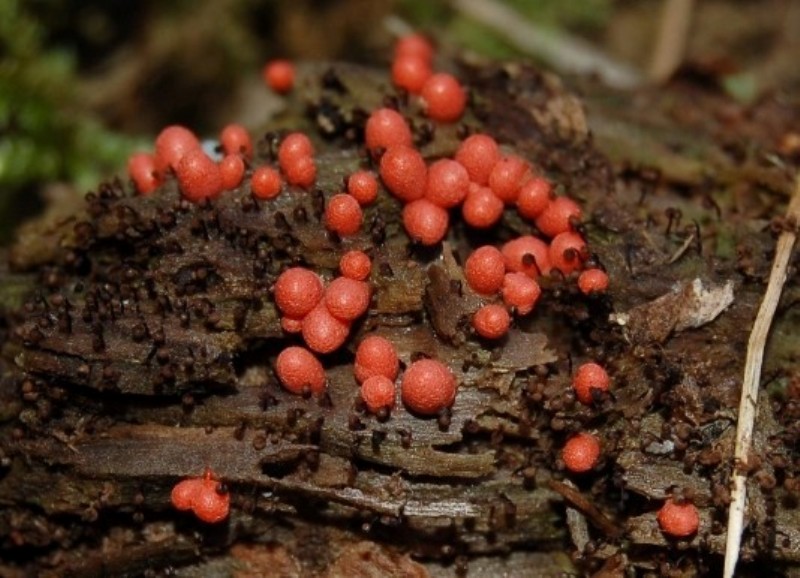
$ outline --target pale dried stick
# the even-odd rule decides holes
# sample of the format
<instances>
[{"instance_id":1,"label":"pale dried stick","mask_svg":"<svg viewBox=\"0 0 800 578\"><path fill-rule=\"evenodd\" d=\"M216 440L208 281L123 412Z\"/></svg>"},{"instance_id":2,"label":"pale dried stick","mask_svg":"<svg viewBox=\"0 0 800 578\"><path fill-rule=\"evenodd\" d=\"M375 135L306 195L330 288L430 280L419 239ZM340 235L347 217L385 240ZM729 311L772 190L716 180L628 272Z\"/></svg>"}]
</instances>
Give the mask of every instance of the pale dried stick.
<instances>
[{"instance_id":1,"label":"pale dried stick","mask_svg":"<svg viewBox=\"0 0 800 578\"><path fill-rule=\"evenodd\" d=\"M673 74L683 60L685 53L694 6L694 0L664 0L656 43L648 72L649 79L655 82L663 82Z\"/></svg>"},{"instance_id":2,"label":"pale dried stick","mask_svg":"<svg viewBox=\"0 0 800 578\"><path fill-rule=\"evenodd\" d=\"M598 48L578 39L562 33L534 25L514 10L502 3L495 0L452 0L452 5L462 13L496 31L522 51L535 55L560 72L585 74L596 73L610 86L625 89L633 88L641 84L641 75L632 67L616 61L601 52Z\"/></svg>"},{"instance_id":3,"label":"pale dried stick","mask_svg":"<svg viewBox=\"0 0 800 578\"><path fill-rule=\"evenodd\" d=\"M723 578L733 578L738 559L744 525L746 498L746 476L743 472L747 465L752 439L757 407L761 372L765 345L786 278L788 265L796 238L796 228L800 220L800 174L795 181L794 191L786 213L788 227L779 235L774 261L766 290L749 338L738 417L734 463L733 482L727 529L726 549Z\"/></svg>"}]
</instances>

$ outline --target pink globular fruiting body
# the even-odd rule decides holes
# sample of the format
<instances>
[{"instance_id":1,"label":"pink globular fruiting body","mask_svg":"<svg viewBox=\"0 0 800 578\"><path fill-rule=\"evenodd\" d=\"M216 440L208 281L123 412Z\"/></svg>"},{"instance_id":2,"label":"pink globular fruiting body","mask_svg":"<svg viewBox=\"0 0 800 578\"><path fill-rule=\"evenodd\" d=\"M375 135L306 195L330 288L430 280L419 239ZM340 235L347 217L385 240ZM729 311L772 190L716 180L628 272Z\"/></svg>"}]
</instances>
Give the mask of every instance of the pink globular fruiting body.
<instances>
[{"instance_id":1,"label":"pink globular fruiting body","mask_svg":"<svg viewBox=\"0 0 800 578\"><path fill-rule=\"evenodd\" d=\"M343 193L332 196L326 207L324 219L326 227L331 231L343 236L348 236L353 235L358 232L361 227L363 216L362 210L357 200L349 194Z\"/></svg>"},{"instance_id":2,"label":"pink globular fruiting body","mask_svg":"<svg viewBox=\"0 0 800 578\"><path fill-rule=\"evenodd\" d=\"M382 108L373 112L367 121L365 128L365 139L368 149L389 149L396 146L411 146L413 141L410 128L404 117L398 111L388 108Z\"/></svg>"},{"instance_id":3,"label":"pink globular fruiting body","mask_svg":"<svg viewBox=\"0 0 800 578\"><path fill-rule=\"evenodd\" d=\"M176 509L183 511L191 510L197 518L206 523L213 524L222 522L229 516L230 508L230 495L224 487L216 478L211 470L207 470L203 477L184 479L175 485L171 493L171 502Z\"/></svg>"},{"instance_id":4,"label":"pink globular fruiting body","mask_svg":"<svg viewBox=\"0 0 800 578\"><path fill-rule=\"evenodd\" d=\"M420 93L427 115L434 120L447 123L457 121L464 113L467 97L466 92L458 80L452 75L445 73L435 73L428 78L421 88Z\"/></svg>"},{"instance_id":5,"label":"pink globular fruiting body","mask_svg":"<svg viewBox=\"0 0 800 578\"><path fill-rule=\"evenodd\" d=\"M262 72L263 78L268 87L277 93L281 94L285 94L289 92L293 89L295 80L295 68L291 61L283 59L276 59L268 62L265 66Z\"/></svg>"},{"instance_id":6,"label":"pink globular fruiting body","mask_svg":"<svg viewBox=\"0 0 800 578\"><path fill-rule=\"evenodd\" d=\"M317 394L323 393L326 387L326 377L322 364L309 350L295 345L284 349L278 356L276 360L275 370L278 378L285 389L292 393L300 395L306 392Z\"/></svg>"},{"instance_id":7,"label":"pink globular fruiting body","mask_svg":"<svg viewBox=\"0 0 800 578\"><path fill-rule=\"evenodd\" d=\"M223 190L230 190L234 189L240 185L245 171L245 165L240 154L227 154L219 164L219 171Z\"/></svg>"},{"instance_id":8,"label":"pink globular fruiting body","mask_svg":"<svg viewBox=\"0 0 800 578\"><path fill-rule=\"evenodd\" d=\"M276 304L282 313L290 317L302 318L306 315L319 303L322 298L324 291L322 282L317 274L307 268L295 267L286 270L278 278L273 289Z\"/></svg>"},{"instance_id":9,"label":"pink globular fruiting body","mask_svg":"<svg viewBox=\"0 0 800 578\"><path fill-rule=\"evenodd\" d=\"M578 286L582 293L588 295L605 292L608 288L609 284L609 278L607 273L601 269L591 268L581 272L578 278Z\"/></svg>"},{"instance_id":10,"label":"pink globular fruiting body","mask_svg":"<svg viewBox=\"0 0 800 578\"><path fill-rule=\"evenodd\" d=\"M487 339L498 339L507 334L510 326L510 315L503 305L492 304L482 306L473 316L472 321L473 327L480 336Z\"/></svg>"},{"instance_id":11,"label":"pink globular fruiting body","mask_svg":"<svg viewBox=\"0 0 800 578\"><path fill-rule=\"evenodd\" d=\"M200 148L200 142L191 130L179 125L172 125L165 128L160 132L155 141L155 162L156 168L159 173L163 174L170 169L175 170L179 162L187 152Z\"/></svg>"},{"instance_id":12,"label":"pink globular fruiting body","mask_svg":"<svg viewBox=\"0 0 800 578\"><path fill-rule=\"evenodd\" d=\"M395 405L395 385L393 381L382 375L376 375L366 379L361 385L361 397L370 413L377 413L382 410L389 410Z\"/></svg>"},{"instance_id":13,"label":"pink globular fruiting body","mask_svg":"<svg viewBox=\"0 0 800 578\"><path fill-rule=\"evenodd\" d=\"M266 200L276 198L280 193L282 184L280 174L274 168L267 166L261 166L254 171L251 180L251 189L253 196L259 199Z\"/></svg>"},{"instance_id":14,"label":"pink globular fruiting body","mask_svg":"<svg viewBox=\"0 0 800 578\"><path fill-rule=\"evenodd\" d=\"M344 254L340 260L339 267L342 276L359 281L364 281L370 276L372 265L371 261L368 255L362 251L353 250Z\"/></svg>"},{"instance_id":15,"label":"pink globular fruiting body","mask_svg":"<svg viewBox=\"0 0 800 578\"><path fill-rule=\"evenodd\" d=\"M403 377L401 387L401 395L403 402L410 411L426 416L436 415L450 407L455 399L457 387L456 380L449 368L441 362L431 359L423 359L410 364Z\"/></svg>"},{"instance_id":16,"label":"pink globular fruiting body","mask_svg":"<svg viewBox=\"0 0 800 578\"><path fill-rule=\"evenodd\" d=\"M478 293L485 295L491 295L497 292L502 286L506 269L502 254L495 246L485 245L472 252L466 260L464 273L469 287Z\"/></svg>"},{"instance_id":17,"label":"pink globular fruiting body","mask_svg":"<svg viewBox=\"0 0 800 578\"><path fill-rule=\"evenodd\" d=\"M570 438L566 443L562 451L562 459L567 470L574 473L584 473L593 469L598 462L601 453L601 449L599 441L596 436L588 433L578 433Z\"/></svg>"},{"instance_id":18,"label":"pink globular fruiting body","mask_svg":"<svg viewBox=\"0 0 800 578\"><path fill-rule=\"evenodd\" d=\"M386 338L374 334L363 339L356 350L354 365L354 371L356 379L361 382L375 375L381 375L393 381L397 378L399 370L399 359L394 345Z\"/></svg>"},{"instance_id":19,"label":"pink globular fruiting body","mask_svg":"<svg viewBox=\"0 0 800 578\"><path fill-rule=\"evenodd\" d=\"M192 202L198 202L216 197L223 189L222 177L218 166L201 148L196 148L185 153L178 162L175 168L175 172L183 195Z\"/></svg>"},{"instance_id":20,"label":"pink globular fruiting body","mask_svg":"<svg viewBox=\"0 0 800 578\"><path fill-rule=\"evenodd\" d=\"M700 520L698 511L695 505L688 501L678 502L671 498L666 501L658 512L657 517L659 525L662 531L669 536L677 538L686 538L696 534L700 524Z\"/></svg>"},{"instance_id":21,"label":"pink globular fruiting body","mask_svg":"<svg viewBox=\"0 0 800 578\"><path fill-rule=\"evenodd\" d=\"M250 135L246 128L238 124L233 123L225 126L220 134L220 143L226 155L240 155L248 159L252 157L253 153L253 147Z\"/></svg>"},{"instance_id":22,"label":"pink globular fruiting body","mask_svg":"<svg viewBox=\"0 0 800 578\"><path fill-rule=\"evenodd\" d=\"M154 156L148 153L135 153L129 158L127 166L129 175L133 182L138 192L143 195L148 195L157 189L160 185L162 181L156 168L156 164Z\"/></svg>"},{"instance_id":23,"label":"pink globular fruiting body","mask_svg":"<svg viewBox=\"0 0 800 578\"><path fill-rule=\"evenodd\" d=\"M408 234L413 240L425 245L433 245L441 241L446 235L449 224L449 215L446 210L426 199L418 199L407 204L402 211L403 224Z\"/></svg>"},{"instance_id":24,"label":"pink globular fruiting body","mask_svg":"<svg viewBox=\"0 0 800 578\"><path fill-rule=\"evenodd\" d=\"M387 150L381 158L380 163L380 176L387 188L400 200L407 203L420 199L424 196L427 182L427 167L423 158L417 150L409 146L403 145L397 145Z\"/></svg>"},{"instance_id":25,"label":"pink globular fruiting body","mask_svg":"<svg viewBox=\"0 0 800 578\"><path fill-rule=\"evenodd\" d=\"M528 315L534 308L541 294L541 289L538 283L533 279L524 273L516 272L505 273L502 284L502 297L506 306L514 308L517 314L522 315Z\"/></svg>"},{"instance_id":26,"label":"pink globular fruiting body","mask_svg":"<svg viewBox=\"0 0 800 578\"><path fill-rule=\"evenodd\" d=\"M347 192L362 206L370 205L376 201L378 193L378 183L374 174L368 171L361 170L355 172L348 177L347 184Z\"/></svg>"},{"instance_id":27,"label":"pink globular fruiting body","mask_svg":"<svg viewBox=\"0 0 800 578\"><path fill-rule=\"evenodd\" d=\"M602 396L609 390L610 382L609 376L605 369L597 363L589 362L579 366L573 378L573 385L576 396L580 402L586 405L590 405L596 400L602 399Z\"/></svg>"}]
</instances>

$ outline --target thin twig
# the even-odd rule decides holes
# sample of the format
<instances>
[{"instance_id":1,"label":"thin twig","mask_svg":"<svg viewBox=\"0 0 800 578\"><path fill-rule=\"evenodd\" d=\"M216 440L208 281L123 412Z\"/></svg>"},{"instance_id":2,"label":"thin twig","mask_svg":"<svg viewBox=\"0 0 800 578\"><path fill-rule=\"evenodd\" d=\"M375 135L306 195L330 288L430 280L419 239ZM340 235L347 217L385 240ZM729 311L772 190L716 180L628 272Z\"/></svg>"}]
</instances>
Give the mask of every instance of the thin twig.
<instances>
[{"instance_id":1,"label":"thin twig","mask_svg":"<svg viewBox=\"0 0 800 578\"><path fill-rule=\"evenodd\" d=\"M588 520L608 536L615 537L622 535L622 530L598 508L578 490L562 482L554 480L549 480L548 487L552 490L560 494L568 503L586 516Z\"/></svg>"},{"instance_id":2,"label":"thin twig","mask_svg":"<svg viewBox=\"0 0 800 578\"><path fill-rule=\"evenodd\" d=\"M776 252L767 288L756 318L749 338L739 410L734 461L733 483L727 530L726 551L723 578L732 578L738 559L744 525L746 494L746 476L744 472L750 451L758 401L759 385L765 345L786 277L788 265L796 238L796 227L800 220L800 175L797 175L794 191L787 210L787 227L778 238Z\"/></svg>"},{"instance_id":3,"label":"thin twig","mask_svg":"<svg viewBox=\"0 0 800 578\"><path fill-rule=\"evenodd\" d=\"M694 4L694 0L664 0L656 43L648 72L649 79L659 83L664 81L671 76L681 63L684 57L691 23Z\"/></svg>"},{"instance_id":4,"label":"thin twig","mask_svg":"<svg viewBox=\"0 0 800 578\"><path fill-rule=\"evenodd\" d=\"M496 31L522 51L540 58L559 72L583 74L596 73L610 86L623 89L633 88L641 84L641 76L634 68L614 60L600 51L597 47L571 36L534 25L508 6L495 0L453 0L452 5L462 13Z\"/></svg>"}]
</instances>

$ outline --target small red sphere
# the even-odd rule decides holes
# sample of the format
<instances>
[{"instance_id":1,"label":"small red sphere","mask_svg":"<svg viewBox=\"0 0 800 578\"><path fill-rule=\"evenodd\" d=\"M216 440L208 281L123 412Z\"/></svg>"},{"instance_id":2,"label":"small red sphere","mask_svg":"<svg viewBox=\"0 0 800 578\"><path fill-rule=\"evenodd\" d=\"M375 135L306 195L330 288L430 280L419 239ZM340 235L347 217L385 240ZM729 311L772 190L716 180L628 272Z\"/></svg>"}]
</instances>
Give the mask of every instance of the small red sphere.
<instances>
[{"instance_id":1,"label":"small red sphere","mask_svg":"<svg viewBox=\"0 0 800 578\"><path fill-rule=\"evenodd\" d=\"M289 165L282 169L289 184L301 187L306 189L312 186L316 179L317 170L315 162L311 156L305 156L293 160Z\"/></svg>"},{"instance_id":2,"label":"small red sphere","mask_svg":"<svg viewBox=\"0 0 800 578\"><path fill-rule=\"evenodd\" d=\"M677 503L673 499L669 499L663 505L657 515L658 522L661 528L664 533L674 537L681 538L692 536L697 532L700 522L698 510L691 502Z\"/></svg>"},{"instance_id":3,"label":"small red sphere","mask_svg":"<svg viewBox=\"0 0 800 578\"><path fill-rule=\"evenodd\" d=\"M322 282L317 274L302 267L294 267L284 271L277 279L273 289L276 305L284 315L297 319L305 317L322 299L324 290Z\"/></svg>"},{"instance_id":4,"label":"small red sphere","mask_svg":"<svg viewBox=\"0 0 800 578\"><path fill-rule=\"evenodd\" d=\"M388 339L375 335L370 335L361 341L356 351L354 366L354 373L357 380L361 383L371 377L379 375L394 381L399 373L399 360L394 346Z\"/></svg>"},{"instance_id":5,"label":"small red sphere","mask_svg":"<svg viewBox=\"0 0 800 578\"><path fill-rule=\"evenodd\" d=\"M432 119L441 122L456 122L462 115L466 106L467 94L456 78L446 73L436 73L429 77L423 86L420 94L425 107L427 116Z\"/></svg>"},{"instance_id":6,"label":"small red sphere","mask_svg":"<svg viewBox=\"0 0 800 578\"><path fill-rule=\"evenodd\" d=\"M587 295L594 293L602 293L607 290L609 283L609 278L606 272L600 269L592 268L581 272L578 279L578 285L581 292Z\"/></svg>"},{"instance_id":7,"label":"small red sphere","mask_svg":"<svg viewBox=\"0 0 800 578\"><path fill-rule=\"evenodd\" d=\"M176 125L172 125L165 128L160 132L155 141L155 163L157 171L162 175L170 168L175 170L179 162L187 152L200 148L200 142L192 131L182 126Z\"/></svg>"},{"instance_id":8,"label":"small red sphere","mask_svg":"<svg viewBox=\"0 0 800 578\"><path fill-rule=\"evenodd\" d=\"M430 63L434 56L434 49L429 40L420 34L412 33L399 38L395 44L394 51L394 59L406 57L414 57L419 58L426 62Z\"/></svg>"},{"instance_id":9,"label":"small red sphere","mask_svg":"<svg viewBox=\"0 0 800 578\"><path fill-rule=\"evenodd\" d=\"M595 400L599 400L609 390L610 380L608 374L603 367L595 363L590 362L581 365L577 370L573 378L573 386L576 396L580 402L586 405L591 405Z\"/></svg>"},{"instance_id":10,"label":"small red sphere","mask_svg":"<svg viewBox=\"0 0 800 578\"><path fill-rule=\"evenodd\" d=\"M294 86L295 76L295 66L288 60L278 59L267 62L262 72L265 83L274 91L280 94L284 94L290 92Z\"/></svg>"},{"instance_id":11,"label":"small red sphere","mask_svg":"<svg viewBox=\"0 0 800 578\"><path fill-rule=\"evenodd\" d=\"M392 80L394 85L407 91L412 94L416 94L420 93L425 83L433 73L431 68L429 62L419 57L411 56L404 56L395 59L392 64Z\"/></svg>"},{"instance_id":12,"label":"small red sphere","mask_svg":"<svg viewBox=\"0 0 800 578\"><path fill-rule=\"evenodd\" d=\"M465 262L464 271L468 285L475 291L483 295L491 295L497 292L502 285L505 272L505 264L502 254L496 247L487 245L480 247L471 253Z\"/></svg>"},{"instance_id":13,"label":"small red sphere","mask_svg":"<svg viewBox=\"0 0 800 578\"><path fill-rule=\"evenodd\" d=\"M503 281L502 292L503 301L507 307L513 307L517 314L525 316L530 313L535 306L541 294L541 289L536 281L524 273L520 272L512 272L506 274Z\"/></svg>"},{"instance_id":14,"label":"small red sphere","mask_svg":"<svg viewBox=\"0 0 800 578\"><path fill-rule=\"evenodd\" d=\"M294 132L286 135L279 145L278 152L278 159L280 168L285 171L299 159L306 157L313 157L315 151L312 143L308 136L300 132Z\"/></svg>"},{"instance_id":15,"label":"small red sphere","mask_svg":"<svg viewBox=\"0 0 800 578\"><path fill-rule=\"evenodd\" d=\"M223 190L230 190L234 189L240 185L245 171L245 164L240 154L227 154L219 164L219 168Z\"/></svg>"},{"instance_id":16,"label":"small red sphere","mask_svg":"<svg viewBox=\"0 0 800 578\"><path fill-rule=\"evenodd\" d=\"M371 295L369 285L362 281L357 281L343 276L333 280L326 290L324 300L326 306L331 315L342 321L350 322L365 314L369 307Z\"/></svg>"},{"instance_id":17,"label":"small red sphere","mask_svg":"<svg viewBox=\"0 0 800 578\"><path fill-rule=\"evenodd\" d=\"M407 204L404 208L402 214L404 226L409 236L415 241L427 246L434 245L442 240L447 233L449 224L449 215L446 210L432 203L426 199L419 199Z\"/></svg>"},{"instance_id":18,"label":"small red sphere","mask_svg":"<svg viewBox=\"0 0 800 578\"><path fill-rule=\"evenodd\" d=\"M403 402L411 411L421 415L435 415L452 405L455 399L457 387L456 380L449 368L440 362L432 359L422 359L411 364L405 372L402 382L401 395Z\"/></svg>"},{"instance_id":19,"label":"small red sphere","mask_svg":"<svg viewBox=\"0 0 800 578\"><path fill-rule=\"evenodd\" d=\"M184 511L192 509L194 500L197 494L203 490L203 482L202 478L188 478L181 481L174 486L171 493L171 501L173 505L177 510Z\"/></svg>"},{"instance_id":20,"label":"small red sphere","mask_svg":"<svg viewBox=\"0 0 800 578\"><path fill-rule=\"evenodd\" d=\"M548 274L551 268L550 254L548 246L544 241L530 235L525 235L512 240L503 245L501 251L505 260L506 270L513 272L521 272L533 278Z\"/></svg>"},{"instance_id":21,"label":"small red sphere","mask_svg":"<svg viewBox=\"0 0 800 578\"><path fill-rule=\"evenodd\" d=\"M365 138L367 147L372 150L380 148L387 149L401 145L410 147L413 142L411 130L405 118L398 111L388 108L382 108L373 112L368 119L365 128Z\"/></svg>"},{"instance_id":22,"label":"small red sphere","mask_svg":"<svg viewBox=\"0 0 800 578\"><path fill-rule=\"evenodd\" d=\"M571 222L575 220L579 220L582 214L580 206L574 201L567 197L557 197L551 200L546 209L536 218L535 223L538 229L545 235L552 238L561 233L571 231L573 228Z\"/></svg>"},{"instance_id":23,"label":"small red sphere","mask_svg":"<svg viewBox=\"0 0 800 578\"><path fill-rule=\"evenodd\" d=\"M218 165L199 148L195 148L185 153L175 168L175 172L184 197L193 202L198 202L204 199L216 197L222 190L222 179Z\"/></svg>"},{"instance_id":24,"label":"small red sphere","mask_svg":"<svg viewBox=\"0 0 800 578\"><path fill-rule=\"evenodd\" d=\"M380 175L387 188L398 198L406 203L420 199L424 196L427 182L427 167L420 153L415 149L409 146L399 145L388 149L380 159Z\"/></svg>"},{"instance_id":25,"label":"small red sphere","mask_svg":"<svg viewBox=\"0 0 800 578\"><path fill-rule=\"evenodd\" d=\"M497 197L507 204L512 204L516 203L519 196L522 185L531 178L531 169L527 161L516 155L512 155L501 159L495 164L490 174L489 181L489 186Z\"/></svg>"},{"instance_id":26,"label":"small red sphere","mask_svg":"<svg viewBox=\"0 0 800 578\"><path fill-rule=\"evenodd\" d=\"M491 172L496 164L500 159L500 152L496 141L490 136L483 134L473 134L463 141L456 152L455 160L464 166L468 173L471 181L483 186L488 185Z\"/></svg>"},{"instance_id":27,"label":"small red sphere","mask_svg":"<svg viewBox=\"0 0 800 578\"><path fill-rule=\"evenodd\" d=\"M559 234L552 239L549 250L550 262L553 268L557 269L566 275L580 268L587 256L587 251L586 244L582 237L578 234L573 232L565 232Z\"/></svg>"},{"instance_id":28,"label":"small red sphere","mask_svg":"<svg viewBox=\"0 0 800 578\"><path fill-rule=\"evenodd\" d=\"M357 200L360 205L364 206L372 204L377 199L378 191L378 184L377 179L373 173L364 170L355 172L348 177L347 184L347 192Z\"/></svg>"},{"instance_id":29,"label":"small red sphere","mask_svg":"<svg viewBox=\"0 0 800 578\"><path fill-rule=\"evenodd\" d=\"M589 471L594 468L598 461L601 451L599 440L593 435L586 433L578 433L569 439L566 443L562 451L562 459L567 469L574 473L584 473Z\"/></svg>"},{"instance_id":30,"label":"small red sphere","mask_svg":"<svg viewBox=\"0 0 800 578\"><path fill-rule=\"evenodd\" d=\"M192 510L197 518L206 523L219 523L228 517L230 506L230 496L226 491L222 491L221 484L215 479L211 471L207 470L205 476L201 478L188 478L176 484L171 493L171 500L175 508L179 510Z\"/></svg>"},{"instance_id":31,"label":"small red sphere","mask_svg":"<svg viewBox=\"0 0 800 578\"><path fill-rule=\"evenodd\" d=\"M469 189L470 182L468 173L462 165L452 159L440 159L432 164L428 169L425 196L428 200L441 207L447 209L454 207L463 202Z\"/></svg>"},{"instance_id":32,"label":"small red sphere","mask_svg":"<svg viewBox=\"0 0 800 578\"><path fill-rule=\"evenodd\" d=\"M311 352L302 347L290 346L283 350L278 356L276 362L276 373L279 380L287 391L299 395L305 393L306 389L315 394L323 393L326 388L326 378L322 364Z\"/></svg>"},{"instance_id":33,"label":"small red sphere","mask_svg":"<svg viewBox=\"0 0 800 578\"><path fill-rule=\"evenodd\" d=\"M257 198L266 200L275 198L281 193L281 178L278 171L268 166L261 166L255 170L251 178L251 192Z\"/></svg>"},{"instance_id":34,"label":"small red sphere","mask_svg":"<svg viewBox=\"0 0 800 578\"><path fill-rule=\"evenodd\" d=\"M372 413L376 413L383 409L391 409L395 403L395 393L396 389L393 381L381 375L377 375L368 378L361 384L361 397L368 409Z\"/></svg>"},{"instance_id":35,"label":"small red sphere","mask_svg":"<svg viewBox=\"0 0 800 578\"><path fill-rule=\"evenodd\" d=\"M342 275L345 277L359 281L363 281L367 279L371 272L371 261L368 255L361 251L354 250L346 252L341 258L339 264L339 269Z\"/></svg>"},{"instance_id":36,"label":"small red sphere","mask_svg":"<svg viewBox=\"0 0 800 578\"><path fill-rule=\"evenodd\" d=\"M253 147L251 138L249 132L242 126L238 124L229 124L222 129L220 136L220 142L226 155L241 155L247 158L251 158L253 153Z\"/></svg>"},{"instance_id":37,"label":"small red sphere","mask_svg":"<svg viewBox=\"0 0 800 578\"><path fill-rule=\"evenodd\" d=\"M135 153L129 159L127 165L128 172L138 192L142 195L149 195L162 183L156 168L154 155L146 153Z\"/></svg>"},{"instance_id":38,"label":"small red sphere","mask_svg":"<svg viewBox=\"0 0 800 578\"><path fill-rule=\"evenodd\" d=\"M333 352L343 345L349 334L350 327L349 323L337 319L330 313L324 303L320 303L306 315L303 321L302 335L307 345L312 351L323 354Z\"/></svg>"},{"instance_id":39,"label":"small red sphere","mask_svg":"<svg viewBox=\"0 0 800 578\"><path fill-rule=\"evenodd\" d=\"M329 200L325 210L324 220L327 229L336 233L341 236L351 236L358 232L361 227L363 219L363 212L357 200L349 194L341 193L334 196Z\"/></svg>"},{"instance_id":40,"label":"small red sphere","mask_svg":"<svg viewBox=\"0 0 800 578\"><path fill-rule=\"evenodd\" d=\"M196 494L193 503L193 510L197 518L204 522L212 524L221 522L228 517L230 508L230 495L227 491L223 491L219 482L212 479L208 478L203 481L203 489Z\"/></svg>"},{"instance_id":41,"label":"small red sphere","mask_svg":"<svg viewBox=\"0 0 800 578\"><path fill-rule=\"evenodd\" d=\"M517 200L517 208L521 216L530 220L534 220L541 215L548 206L552 198L552 186L549 181L540 177L534 177L521 186Z\"/></svg>"},{"instance_id":42,"label":"small red sphere","mask_svg":"<svg viewBox=\"0 0 800 578\"><path fill-rule=\"evenodd\" d=\"M480 336L489 339L498 339L507 334L510 326L510 316L505 307L495 304L490 304L482 307L473 315L472 322L473 327Z\"/></svg>"},{"instance_id":43,"label":"small red sphere","mask_svg":"<svg viewBox=\"0 0 800 578\"><path fill-rule=\"evenodd\" d=\"M481 229L486 229L496 224L502 216L504 208L503 202L487 187L472 184L470 187L466 198L462 206L462 214L466 223L473 227Z\"/></svg>"}]
</instances>

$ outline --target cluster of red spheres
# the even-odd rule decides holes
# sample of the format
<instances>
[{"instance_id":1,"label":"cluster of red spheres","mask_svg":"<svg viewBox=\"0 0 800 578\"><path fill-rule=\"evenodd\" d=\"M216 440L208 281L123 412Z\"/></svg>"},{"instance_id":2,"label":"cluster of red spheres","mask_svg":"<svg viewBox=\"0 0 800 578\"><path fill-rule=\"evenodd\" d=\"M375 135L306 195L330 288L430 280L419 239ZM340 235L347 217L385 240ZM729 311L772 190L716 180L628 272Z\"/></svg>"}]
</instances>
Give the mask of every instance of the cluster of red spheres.
<instances>
[{"instance_id":1,"label":"cluster of red spheres","mask_svg":"<svg viewBox=\"0 0 800 578\"><path fill-rule=\"evenodd\" d=\"M581 233L582 207L567 195L556 195L553 185L538 167L499 144L490 134L474 133L463 139L451 157L439 156L430 163L416 146L410 123L398 109L385 107L371 111L363 130L366 148L378 171L362 168L345 177L343 189L325 199L323 222L328 231L345 239L362 230L365 210L376 202L383 187L402 204L402 223L411 241L429 247L446 239L454 213L459 212L466 226L479 231L496 227L509 207L531 225L531 232L506 241L502 246L486 245L476 248L464 261L464 275L469 289L483 300L470 319L475 333L485 340L499 340L508 334L513 318L532 315L542 294L542 278L555 275L575 281L578 288L586 296L606 292L610 281L605 271L591 264L589 248ZM212 159L192 131L177 125L167 127L157 136L153 153L138 153L129 158L128 171L138 193L148 196L173 174L185 199L198 203L248 183L252 196L263 201L276 198L286 186L309 190L318 180L312 140L301 132L286 133L277 150L277 166L255 163L252 138L244 127L231 123L219 133L219 160ZM282 350L275 361L275 372L284 389L296 395L323 395L328 384L322 357L341 349L350 335L353 322L365 315L370 307L372 262L368 254L355 249L344 253L339 262L339 275L326 284L318 273L298 265L284 271L272 287L283 330L303 340ZM436 359L421 359L409 364L403 372L395 345L379 334L370 334L357 344L353 370L363 404L368 412L386 417L395 406L399 379L401 403L415 416L439 416L453 405L459 386L451 369ZM415 33L397 41L391 66L392 84L416 99L412 101L435 123L453 123L465 116L468 93L454 75L435 70L435 49L429 40ZM217 522L228 516L229 498L209 471L204 477L183 480L172 491L172 502L179 510L192 510L202 521ZM600 464L601 442L594 434L579 431L567 439L560 456L567 471L580 475L591 471ZM577 400L590 408L610 398L610 379L604 367L589 361L578 368L571 381ZM698 517L693 504L668 501L657 516L664 533L681 538L697 531ZM262 72L265 83L278 94L290 93L295 85L295 66L287 60L269 61Z\"/></svg>"},{"instance_id":2,"label":"cluster of red spheres","mask_svg":"<svg viewBox=\"0 0 800 578\"><path fill-rule=\"evenodd\" d=\"M394 345L386 338L376 335L370 335L360 342L356 351L354 365L354 374L356 379L361 385L361 397L370 413L377 413L383 410L390 411L395 405L395 384L399 371L399 359Z\"/></svg>"},{"instance_id":3,"label":"cluster of red spheres","mask_svg":"<svg viewBox=\"0 0 800 578\"><path fill-rule=\"evenodd\" d=\"M310 350L318 354L327 354L339 349L344 343L349 335L352 322L366 313L369 307L371 296L369 284L363 280L371 267L368 256L362 254L346 254L343 265L344 274L334 279L325 288L320 277L311 270L301 267L294 267L286 270L278 278L273 288L275 303L282 314L281 326L288 334L299 333ZM278 364L278 376L287 389L299 393L291 380L282 370L282 365ZM320 392L318 383L306 383L316 394ZM362 256L366 258L366 263L362 261ZM355 277L348 277L351 272Z\"/></svg>"},{"instance_id":4,"label":"cluster of red spheres","mask_svg":"<svg viewBox=\"0 0 800 578\"><path fill-rule=\"evenodd\" d=\"M176 484L173 488L171 494L171 500L174 507L182 511L192 511L198 519L209 524L218 523L228 518L230 507L230 495L216 478L211 470L207 469L203 477L188 478Z\"/></svg>"},{"instance_id":5,"label":"cluster of red spheres","mask_svg":"<svg viewBox=\"0 0 800 578\"><path fill-rule=\"evenodd\" d=\"M183 195L188 201L197 202L218 197L223 191L235 189L241 185L245 177L249 175L251 193L255 198L264 200L273 199L281 193L284 180L290 185L308 189L316 180L316 164L313 156L314 150L310 139L302 133L290 133L281 142L278 154L280 171L267 164L251 168L253 157L253 144L248 131L240 125L230 124L223 128L219 137L219 146L224 156L216 162L204 149L198 138L187 128L177 125L173 125L163 129L156 139L154 153L139 152L131 156L128 162L128 172L137 191L144 196L150 194L164 182L169 173L174 174Z\"/></svg>"}]
</instances>

